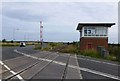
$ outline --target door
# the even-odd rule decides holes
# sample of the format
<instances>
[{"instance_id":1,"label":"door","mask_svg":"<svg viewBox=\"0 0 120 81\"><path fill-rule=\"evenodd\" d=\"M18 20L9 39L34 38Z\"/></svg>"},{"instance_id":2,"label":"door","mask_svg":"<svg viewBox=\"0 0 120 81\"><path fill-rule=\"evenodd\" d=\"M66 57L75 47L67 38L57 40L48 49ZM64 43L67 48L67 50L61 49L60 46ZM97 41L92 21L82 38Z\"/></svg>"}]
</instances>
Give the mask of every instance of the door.
<instances>
[{"instance_id":1,"label":"door","mask_svg":"<svg viewBox=\"0 0 120 81\"><path fill-rule=\"evenodd\" d=\"M88 44L88 49L92 49L93 47L93 45L92 44Z\"/></svg>"}]
</instances>

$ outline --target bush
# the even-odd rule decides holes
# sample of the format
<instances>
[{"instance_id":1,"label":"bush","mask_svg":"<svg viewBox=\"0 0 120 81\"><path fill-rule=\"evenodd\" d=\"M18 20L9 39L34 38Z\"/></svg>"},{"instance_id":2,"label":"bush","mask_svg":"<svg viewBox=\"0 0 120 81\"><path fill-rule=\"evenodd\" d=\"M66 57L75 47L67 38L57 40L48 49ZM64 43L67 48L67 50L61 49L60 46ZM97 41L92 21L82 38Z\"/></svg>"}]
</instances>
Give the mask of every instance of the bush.
<instances>
[{"instance_id":1,"label":"bush","mask_svg":"<svg viewBox=\"0 0 120 81\"><path fill-rule=\"evenodd\" d=\"M109 55L110 56L106 57L107 60L116 61L117 61L117 58L115 56Z\"/></svg>"},{"instance_id":2,"label":"bush","mask_svg":"<svg viewBox=\"0 0 120 81\"><path fill-rule=\"evenodd\" d=\"M52 42L48 44L49 46L53 48L63 45L63 43L58 43Z\"/></svg>"},{"instance_id":3,"label":"bush","mask_svg":"<svg viewBox=\"0 0 120 81\"><path fill-rule=\"evenodd\" d=\"M57 43L49 43L50 46L53 47L57 46Z\"/></svg>"},{"instance_id":4,"label":"bush","mask_svg":"<svg viewBox=\"0 0 120 81\"><path fill-rule=\"evenodd\" d=\"M116 49L116 60L120 62L120 47L117 51Z\"/></svg>"},{"instance_id":5,"label":"bush","mask_svg":"<svg viewBox=\"0 0 120 81\"><path fill-rule=\"evenodd\" d=\"M109 47L108 49L110 54L113 55L115 55L116 56L118 52L120 49L119 49L116 47Z\"/></svg>"},{"instance_id":6,"label":"bush","mask_svg":"<svg viewBox=\"0 0 120 81\"><path fill-rule=\"evenodd\" d=\"M14 41L12 40L9 42L14 43Z\"/></svg>"},{"instance_id":7,"label":"bush","mask_svg":"<svg viewBox=\"0 0 120 81\"><path fill-rule=\"evenodd\" d=\"M2 42L6 42L6 39L3 39Z\"/></svg>"},{"instance_id":8,"label":"bush","mask_svg":"<svg viewBox=\"0 0 120 81\"><path fill-rule=\"evenodd\" d=\"M108 59L116 61L119 61L120 63L120 47L119 47L116 45L109 45L108 51L109 49L109 54L110 56L106 58Z\"/></svg>"}]
</instances>

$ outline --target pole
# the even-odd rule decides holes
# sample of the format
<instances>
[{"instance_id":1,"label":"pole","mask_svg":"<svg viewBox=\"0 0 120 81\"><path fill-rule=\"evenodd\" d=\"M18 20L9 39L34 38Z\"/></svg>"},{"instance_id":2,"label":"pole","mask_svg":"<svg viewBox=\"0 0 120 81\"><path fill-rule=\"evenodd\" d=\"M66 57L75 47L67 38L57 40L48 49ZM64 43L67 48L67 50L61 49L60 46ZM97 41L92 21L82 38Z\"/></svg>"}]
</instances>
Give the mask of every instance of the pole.
<instances>
[{"instance_id":1,"label":"pole","mask_svg":"<svg viewBox=\"0 0 120 81\"><path fill-rule=\"evenodd\" d=\"M14 27L13 32L13 41L17 40L16 39L16 35L15 35L17 30L20 30L17 28L16 30Z\"/></svg>"},{"instance_id":2,"label":"pole","mask_svg":"<svg viewBox=\"0 0 120 81\"><path fill-rule=\"evenodd\" d=\"M42 49L43 41L43 30L42 21L40 21L40 39L41 47Z\"/></svg>"},{"instance_id":3,"label":"pole","mask_svg":"<svg viewBox=\"0 0 120 81\"><path fill-rule=\"evenodd\" d=\"M13 28L13 42L15 42L16 38L15 39L16 30L17 29Z\"/></svg>"},{"instance_id":4,"label":"pole","mask_svg":"<svg viewBox=\"0 0 120 81\"><path fill-rule=\"evenodd\" d=\"M13 29L13 42L15 39L15 29Z\"/></svg>"},{"instance_id":5,"label":"pole","mask_svg":"<svg viewBox=\"0 0 120 81\"><path fill-rule=\"evenodd\" d=\"M24 34L24 43L26 40L26 34Z\"/></svg>"}]
</instances>

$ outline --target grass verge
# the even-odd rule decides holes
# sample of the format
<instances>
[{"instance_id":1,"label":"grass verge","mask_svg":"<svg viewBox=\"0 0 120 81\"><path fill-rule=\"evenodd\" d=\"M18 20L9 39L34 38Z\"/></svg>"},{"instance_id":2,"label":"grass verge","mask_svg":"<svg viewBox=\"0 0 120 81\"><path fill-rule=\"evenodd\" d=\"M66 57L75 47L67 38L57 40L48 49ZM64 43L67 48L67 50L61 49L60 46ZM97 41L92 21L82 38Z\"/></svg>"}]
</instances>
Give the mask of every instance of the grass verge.
<instances>
[{"instance_id":1,"label":"grass verge","mask_svg":"<svg viewBox=\"0 0 120 81\"><path fill-rule=\"evenodd\" d=\"M74 54L86 56L97 58L109 60L113 61L117 61L120 62L120 47L115 46L111 46L109 45L108 49L109 53L110 54L106 57L103 56L96 51L94 50L84 50L86 51L80 50L79 46L78 48L78 43L67 44L59 43L48 43L46 47L41 49L39 46L37 48L37 44L35 49L38 49L48 51L53 51L57 52L66 53Z\"/></svg>"}]
</instances>

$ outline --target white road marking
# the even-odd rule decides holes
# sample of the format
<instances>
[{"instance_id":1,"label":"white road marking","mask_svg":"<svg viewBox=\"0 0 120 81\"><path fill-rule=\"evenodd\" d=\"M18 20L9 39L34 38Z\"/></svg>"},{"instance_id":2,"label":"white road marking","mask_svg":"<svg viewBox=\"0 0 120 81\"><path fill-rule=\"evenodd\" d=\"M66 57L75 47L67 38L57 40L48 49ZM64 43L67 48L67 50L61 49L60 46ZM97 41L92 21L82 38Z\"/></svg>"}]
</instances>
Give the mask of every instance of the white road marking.
<instances>
[{"instance_id":1,"label":"white road marking","mask_svg":"<svg viewBox=\"0 0 120 81\"><path fill-rule=\"evenodd\" d=\"M120 65L111 63L99 61L94 60L86 58L83 58L79 57L78 59L86 60L99 63L102 63L115 66L120 66Z\"/></svg>"},{"instance_id":2,"label":"white road marking","mask_svg":"<svg viewBox=\"0 0 120 81\"><path fill-rule=\"evenodd\" d=\"M77 69L80 75L80 78L83 79L81 72L79 69ZM77 65L78 66L79 66L76 54L75 53L75 57Z\"/></svg>"},{"instance_id":3,"label":"white road marking","mask_svg":"<svg viewBox=\"0 0 120 81\"><path fill-rule=\"evenodd\" d=\"M118 76L116 76L109 74L97 71L86 68L79 67L71 65L69 67L73 68L77 68L83 71L89 72L95 74L102 76L103 76L114 79L119 80L120 80L120 77Z\"/></svg>"},{"instance_id":4,"label":"white road marking","mask_svg":"<svg viewBox=\"0 0 120 81\"><path fill-rule=\"evenodd\" d=\"M75 69L77 69L88 72L102 76L103 76L114 79L119 80L120 80L120 77L118 76L116 76L109 74L97 71L86 68L84 68L72 65L69 65L67 66ZM34 59L38 59L50 62L52 60L40 58L29 55L26 54L18 51L16 50L14 50L15 52L26 56L29 57L30 57ZM53 60L54 63L65 66L66 64L62 62L54 61ZM89 58L89 60L90 60L90 59Z\"/></svg>"},{"instance_id":5,"label":"white road marking","mask_svg":"<svg viewBox=\"0 0 120 81\"><path fill-rule=\"evenodd\" d=\"M0 60L0 64L2 65L14 75L18 74L12 70ZM17 78L21 80L21 81L25 81L26 80L22 80L24 79L19 75L17 75Z\"/></svg>"}]
</instances>

